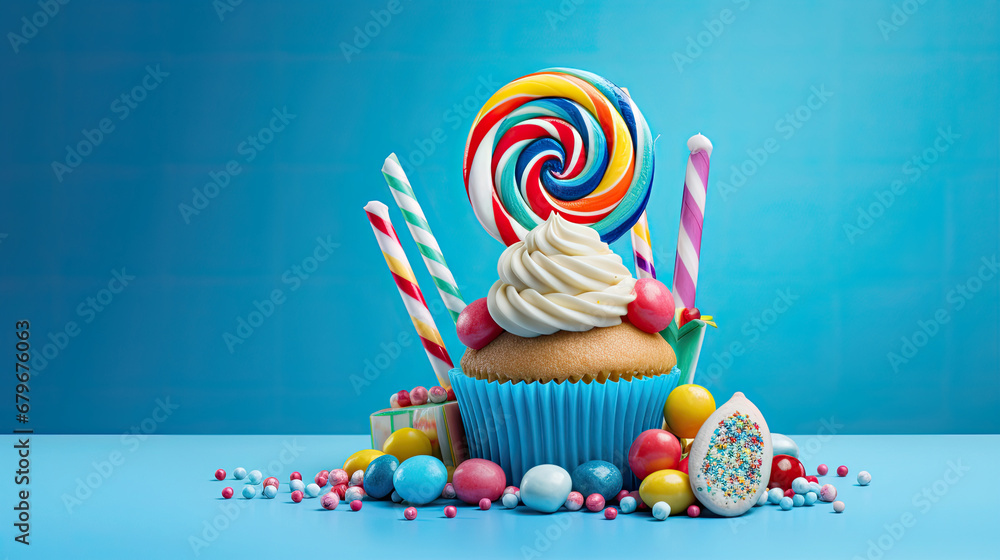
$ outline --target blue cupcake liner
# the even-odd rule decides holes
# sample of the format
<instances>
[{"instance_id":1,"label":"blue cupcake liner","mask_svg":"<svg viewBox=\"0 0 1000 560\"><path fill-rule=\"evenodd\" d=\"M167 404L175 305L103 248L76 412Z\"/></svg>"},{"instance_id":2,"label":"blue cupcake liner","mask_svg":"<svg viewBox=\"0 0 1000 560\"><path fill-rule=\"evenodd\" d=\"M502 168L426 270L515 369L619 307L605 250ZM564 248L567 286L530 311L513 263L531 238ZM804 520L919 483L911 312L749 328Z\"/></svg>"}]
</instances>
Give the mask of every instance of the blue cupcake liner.
<instances>
[{"instance_id":1,"label":"blue cupcake liner","mask_svg":"<svg viewBox=\"0 0 1000 560\"><path fill-rule=\"evenodd\" d=\"M678 383L680 372L676 367L668 374L628 381L541 383L537 382L503 383L476 379L465 375L457 368L450 370L449 375L458 403L466 433L470 457L494 461L503 468L510 484L518 485L525 471L539 464L557 464L570 471L588 460L604 460L613 463L621 470L626 488L637 489L639 484L628 467L629 448L637 436L646 429L662 428L664 404L670 392Z\"/></svg>"}]
</instances>

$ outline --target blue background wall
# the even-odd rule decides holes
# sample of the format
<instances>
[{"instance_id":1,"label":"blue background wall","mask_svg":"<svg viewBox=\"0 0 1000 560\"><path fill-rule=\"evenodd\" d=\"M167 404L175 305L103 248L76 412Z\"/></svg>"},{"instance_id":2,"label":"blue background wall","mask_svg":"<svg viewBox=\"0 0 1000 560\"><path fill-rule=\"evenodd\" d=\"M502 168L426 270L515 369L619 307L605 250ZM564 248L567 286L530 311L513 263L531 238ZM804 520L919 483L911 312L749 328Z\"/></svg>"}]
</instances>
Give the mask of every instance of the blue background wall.
<instances>
[{"instance_id":1,"label":"blue background wall","mask_svg":"<svg viewBox=\"0 0 1000 560\"><path fill-rule=\"evenodd\" d=\"M708 335L698 375L720 401L740 389L760 406L773 430L791 433L997 432L1000 396L1000 276L981 267L1000 253L998 189L1000 35L997 2L854 2L829 3L734 1L628 3L587 1L477 2L244 2L220 14L209 0L194 2L70 2L25 41L1 47L3 120L0 215L0 321L9 347L14 320L30 319L36 357L32 390L32 426L42 432L124 432L148 417L160 399L178 407L156 430L181 433L364 433L369 412L385 405L390 392L434 381L418 346L392 347L411 328L360 208L371 198L392 202L378 169L388 152L399 153L467 298L481 297L494 279L499 246L476 222L464 194L460 161L471 117L493 89L525 73L556 65L590 69L629 89L659 138L650 223L662 279L670 280L688 136L701 131L714 141L698 307L717 316L720 328ZM228 347L223 337L277 288L285 301L244 342ZM294 289L282 276L315 252L318 237L340 246ZM16 33L42 8L30 0L0 4L0 30ZM52 171L104 118L109 131L69 174ZM294 116L253 159L243 143L285 108ZM240 172L206 205L194 195L233 159ZM455 360L462 349L439 302L434 311ZM380 365L376 379L356 390L350 380L370 363ZM101 292L121 269L134 277L120 293ZM203 209L185 217L178 205L199 202ZM134 108L118 98L137 87ZM422 266L417 277L431 288Z\"/></svg>"}]
</instances>

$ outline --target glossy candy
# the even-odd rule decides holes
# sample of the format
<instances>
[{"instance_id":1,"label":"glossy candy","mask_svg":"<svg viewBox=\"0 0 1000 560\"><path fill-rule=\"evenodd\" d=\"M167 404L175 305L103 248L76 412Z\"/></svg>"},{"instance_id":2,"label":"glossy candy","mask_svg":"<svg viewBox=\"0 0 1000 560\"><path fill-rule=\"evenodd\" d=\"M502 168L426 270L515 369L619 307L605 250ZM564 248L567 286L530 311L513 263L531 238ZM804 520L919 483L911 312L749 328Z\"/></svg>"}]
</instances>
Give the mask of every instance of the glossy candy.
<instances>
[{"instance_id":1,"label":"glossy candy","mask_svg":"<svg viewBox=\"0 0 1000 560\"><path fill-rule=\"evenodd\" d=\"M811 475L807 475L805 478L808 482L813 483L818 483L818 478L815 476Z\"/></svg>"},{"instance_id":2,"label":"glossy candy","mask_svg":"<svg viewBox=\"0 0 1000 560\"><path fill-rule=\"evenodd\" d=\"M824 476L828 473L829 469L827 465L825 464L820 464L817 468L817 472L820 476Z\"/></svg>"},{"instance_id":3,"label":"glossy candy","mask_svg":"<svg viewBox=\"0 0 1000 560\"><path fill-rule=\"evenodd\" d=\"M787 511L792 509L794 504L792 498L786 496L782 497L779 503L779 507L783 510Z\"/></svg>"},{"instance_id":4,"label":"glossy candy","mask_svg":"<svg viewBox=\"0 0 1000 560\"><path fill-rule=\"evenodd\" d=\"M583 507L585 500L583 496L580 492L571 491L565 500L564 505L568 511L579 511Z\"/></svg>"},{"instance_id":5,"label":"glossy candy","mask_svg":"<svg viewBox=\"0 0 1000 560\"><path fill-rule=\"evenodd\" d=\"M401 463L412 457L423 455L431 455L432 451L432 446L430 440L426 434L420 430L410 427L397 429L386 439L383 445L383 453L395 456Z\"/></svg>"},{"instance_id":6,"label":"glossy candy","mask_svg":"<svg viewBox=\"0 0 1000 560\"><path fill-rule=\"evenodd\" d=\"M279 488L279 482L277 478L275 477L267 477L263 482L264 487L269 486L274 486L275 488Z\"/></svg>"},{"instance_id":7,"label":"glossy candy","mask_svg":"<svg viewBox=\"0 0 1000 560\"><path fill-rule=\"evenodd\" d=\"M819 496L821 501L827 502L831 502L835 500L837 496L837 490L833 485L829 484L824 484L821 488Z\"/></svg>"},{"instance_id":8,"label":"glossy candy","mask_svg":"<svg viewBox=\"0 0 1000 560\"><path fill-rule=\"evenodd\" d=\"M622 475L618 468L610 462L598 460L592 460L577 466L572 472L573 490L577 491L586 496L596 493L601 495L605 501L612 500L622 489L623 480Z\"/></svg>"},{"instance_id":9,"label":"glossy candy","mask_svg":"<svg viewBox=\"0 0 1000 560\"><path fill-rule=\"evenodd\" d=\"M678 328L683 326L692 320L701 318L701 312L696 308L682 308L679 313Z\"/></svg>"},{"instance_id":10,"label":"glossy candy","mask_svg":"<svg viewBox=\"0 0 1000 560\"><path fill-rule=\"evenodd\" d=\"M641 433L631 445L628 456L629 467L638 480L643 480L650 474L657 471L676 468L680 462L682 450L679 440L672 433L659 429L650 429Z\"/></svg>"},{"instance_id":11,"label":"glossy candy","mask_svg":"<svg viewBox=\"0 0 1000 560\"><path fill-rule=\"evenodd\" d=\"M505 490L506 482L506 477L502 468L495 463L484 459L469 459L459 464L455 470L452 479L457 498L469 504L478 504L483 498L493 501L499 500Z\"/></svg>"},{"instance_id":12,"label":"glossy candy","mask_svg":"<svg viewBox=\"0 0 1000 560\"><path fill-rule=\"evenodd\" d=\"M644 479L640 486L639 492L644 503L651 506L659 502L665 502L669 504L672 511L678 514L685 511L695 500L688 475L679 471L671 469L666 469L652 473Z\"/></svg>"},{"instance_id":13,"label":"glossy candy","mask_svg":"<svg viewBox=\"0 0 1000 560\"><path fill-rule=\"evenodd\" d=\"M332 486L330 491L337 493L340 498L343 499L345 498L348 487L346 484L337 484L339 485Z\"/></svg>"},{"instance_id":14,"label":"glossy candy","mask_svg":"<svg viewBox=\"0 0 1000 560\"><path fill-rule=\"evenodd\" d=\"M700 428L704 423L716 410L716 404L714 398L710 392L702 386L694 384L685 384L674 388L669 395L664 407L664 417L671 433L681 438L695 438Z\"/></svg>"},{"instance_id":15,"label":"glossy candy","mask_svg":"<svg viewBox=\"0 0 1000 560\"><path fill-rule=\"evenodd\" d=\"M396 409L397 408L401 408L401 407L398 401L398 393L394 393L390 396L389 400L390 408Z\"/></svg>"},{"instance_id":16,"label":"glossy candy","mask_svg":"<svg viewBox=\"0 0 1000 560\"><path fill-rule=\"evenodd\" d=\"M840 501L836 501L832 504L834 512L839 513L841 513L845 510L845 506L844 502Z\"/></svg>"},{"instance_id":17,"label":"glossy candy","mask_svg":"<svg viewBox=\"0 0 1000 560\"><path fill-rule=\"evenodd\" d=\"M515 486L507 486L503 491L503 495L510 494L514 494L518 496L519 498L519 488Z\"/></svg>"},{"instance_id":18,"label":"glossy candy","mask_svg":"<svg viewBox=\"0 0 1000 560\"><path fill-rule=\"evenodd\" d=\"M502 504L505 508L512 509L516 508L519 502L518 498L515 494L511 493L512 494L504 494L502 497Z\"/></svg>"},{"instance_id":19,"label":"glossy candy","mask_svg":"<svg viewBox=\"0 0 1000 560\"><path fill-rule=\"evenodd\" d=\"M335 486L341 484L348 484L350 480L350 475L345 469L334 469L328 472L328 481L331 486ZM367 465L365 469L369 468ZM372 461L376 458L375 456Z\"/></svg>"},{"instance_id":20,"label":"glossy candy","mask_svg":"<svg viewBox=\"0 0 1000 560\"><path fill-rule=\"evenodd\" d=\"M795 492L791 489L786 489L788 490L784 490L784 496L787 497L791 497L795 495Z\"/></svg>"},{"instance_id":21,"label":"glossy candy","mask_svg":"<svg viewBox=\"0 0 1000 560\"><path fill-rule=\"evenodd\" d=\"M767 491L768 498L768 502L774 504L779 503L784 496L784 492L779 488L774 488Z\"/></svg>"},{"instance_id":22,"label":"glossy candy","mask_svg":"<svg viewBox=\"0 0 1000 560\"><path fill-rule=\"evenodd\" d=\"M248 473L247 478L248 482L253 485L259 484L263 477L262 473L258 470L253 470Z\"/></svg>"},{"instance_id":23,"label":"glossy candy","mask_svg":"<svg viewBox=\"0 0 1000 560\"><path fill-rule=\"evenodd\" d=\"M235 479L240 480L244 479L247 475L247 471L241 467L239 467L233 470L233 475Z\"/></svg>"},{"instance_id":24,"label":"glossy candy","mask_svg":"<svg viewBox=\"0 0 1000 560\"><path fill-rule=\"evenodd\" d=\"M357 499L350 502L350 509L353 511L360 511L362 508L363 504L364 503L360 500L357 500Z\"/></svg>"},{"instance_id":25,"label":"glossy candy","mask_svg":"<svg viewBox=\"0 0 1000 560\"><path fill-rule=\"evenodd\" d=\"M406 501L418 505L429 503L440 496L447 482L448 473L446 467L438 458L428 455L418 455L401 462L393 474L393 485L397 493Z\"/></svg>"},{"instance_id":26,"label":"glossy candy","mask_svg":"<svg viewBox=\"0 0 1000 560\"><path fill-rule=\"evenodd\" d=\"M684 456L681 460L676 470L689 474L689 456Z\"/></svg>"},{"instance_id":27,"label":"glossy candy","mask_svg":"<svg viewBox=\"0 0 1000 560\"><path fill-rule=\"evenodd\" d=\"M454 505L449 505L444 508L444 513L445 517L450 519L457 517L457 509Z\"/></svg>"},{"instance_id":28,"label":"glossy candy","mask_svg":"<svg viewBox=\"0 0 1000 560\"><path fill-rule=\"evenodd\" d=\"M349 483L349 487L363 486L363 483L365 474L365 470L359 470L354 472L351 476Z\"/></svg>"},{"instance_id":29,"label":"glossy candy","mask_svg":"<svg viewBox=\"0 0 1000 560\"><path fill-rule=\"evenodd\" d=\"M471 302L459 315L456 327L459 340L465 345L475 351L485 347L504 331L491 316L488 309L488 299L484 297Z\"/></svg>"},{"instance_id":30,"label":"glossy candy","mask_svg":"<svg viewBox=\"0 0 1000 560\"><path fill-rule=\"evenodd\" d=\"M290 477L290 481L293 480L302 480L302 476L300 472L296 471L291 473Z\"/></svg>"},{"instance_id":31,"label":"glossy candy","mask_svg":"<svg viewBox=\"0 0 1000 560\"><path fill-rule=\"evenodd\" d=\"M818 499L818 494L812 491L808 491L804 496L804 504L807 506L811 506L815 504Z\"/></svg>"},{"instance_id":32,"label":"glossy candy","mask_svg":"<svg viewBox=\"0 0 1000 560\"><path fill-rule=\"evenodd\" d=\"M778 433L771 433L771 438L774 455L779 455L783 454L798 458L799 454L799 449L796 443L789 437Z\"/></svg>"},{"instance_id":33,"label":"glossy candy","mask_svg":"<svg viewBox=\"0 0 1000 560\"><path fill-rule=\"evenodd\" d=\"M870 484L872 478L870 474L866 471L860 471L857 476L857 482L862 486L866 486Z\"/></svg>"},{"instance_id":34,"label":"glossy candy","mask_svg":"<svg viewBox=\"0 0 1000 560\"><path fill-rule=\"evenodd\" d=\"M242 492L243 497L247 499L253 499L256 495L256 487L252 485L247 485L243 487Z\"/></svg>"},{"instance_id":35,"label":"glossy candy","mask_svg":"<svg viewBox=\"0 0 1000 560\"><path fill-rule=\"evenodd\" d=\"M457 495L453 484L449 482L445 484L445 486L442 491L441 497L447 499L456 499Z\"/></svg>"},{"instance_id":36,"label":"glossy candy","mask_svg":"<svg viewBox=\"0 0 1000 560\"><path fill-rule=\"evenodd\" d=\"M429 394L426 388L422 386L417 386L410 390L410 397L411 405L416 406L423 405L428 402Z\"/></svg>"},{"instance_id":37,"label":"glossy candy","mask_svg":"<svg viewBox=\"0 0 1000 560\"><path fill-rule=\"evenodd\" d=\"M303 500L304 496L303 492L300 490L296 490L291 493L291 497L292 501L296 503L300 503Z\"/></svg>"},{"instance_id":38,"label":"glossy candy","mask_svg":"<svg viewBox=\"0 0 1000 560\"><path fill-rule=\"evenodd\" d=\"M821 485L817 482L810 482L809 489L813 492L817 494L817 496L820 494L821 490Z\"/></svg>"},{"instance_id":39,"label":"glossy candy","mask_svg":"<svg viewBox=\"0 0 1000 560\"><path fill-rule=\"evenodd\" d=\"M619 502L619 506L623 514L629 514L635 511L637 506L636 501L633 497L627 496L622 498Z\"/></svg>"},{"instance_id":40,"label":"glossy candy","mask_svg":"<svg viewBox=\"0 0 1000 560\"><path fill-rule=\"evenodd\" d=\"M277 495L278 491L277 487L272 485L264 485L262 492L265 498L272 499Z\"/></svg>"},{"instance_id":41,"label":"glossy candy","mask_svg":"<svg viewBox=\"0 0 1000 560\"><path fill-rule=\"evenodd\" d=\"M792 481L792 485L791 489L797 494L804 494L809 491L810 487L809 482L805 477L797 477Z\"/></svg>"},{"instance_id":42,"label":"glossy candy","mask_svg":"<svg viewBox=\"0 0 1000 560\"><path fill-rule=\"evenodd\" d=\"M409 392L405 390L401 390L396 393L396 398L398 406L403 408L411 406L411 402Z\"/></svg>"},{"instance_id":43,"label":"glossy candy","mask_svg":"<svg viewBox=\"0 0 1000 560\"><path fill-rule=\"evenodd\" d=\"M629 495L629 491L627 490L621 489L616 495L613 499L614 502L620 503L623 498Z\"/></svg>"},{"instance_id":44,"label":"glossy candy","mask_svg":"<svg viewBox=\"0 0 1000 560\"><path fill-rule=\"evenodd\" d=\"M841 477L845 477L848 473L848 467L844 465L842 465L837 468L837 475Z\"/></svg>"},{"instance_id":45,"label":"glossy candy","mask_svg":"<svg viewBox=\"0 0 1000 560\"><path fill-rule=\"evenodd\" d=\"M318 475L314 478L315 485L316 484L321 488L325 487L326 486L328 482L328 478L326 476Z\"/></svg>"},{"instance_id":46,"label":"glossy candy","mask_svg":"<svg viewBox=\"0 0 1000 560\"><path fill-rule=\"evenodd\" d=\"M369 463L377 457L386 454L381 451L373 449L365 449L352 454L345 462L342 469L347 473L352 473L358 470L362 470L367 469Z\"/></svg>"},{"instance_id":47,"label":"glossy candy","mask_svg":"<svg viewBox=\"0 0 1000 560\"><path fill-rule=\"evenodd\" d=\"M507 84L488 99L476 117L466 143L463 173L467 193L476 217L491 236L509 246L520 239L554 211L570 221L591 226L599 232L603 241L610 243L629 231L646 207L652 181L654 161L652 136L643 115L627 93L607 80L592 73L564 68L556 68L530 74Z\"/></svg>"},{"instance_id":48,"label":"glossy candy","mask_svg":"<svg viewBox=\"0 0 1000 560\"><path fill-rule=\"evenodd\" d=\"M612 507L607 507L604 511L604 517L608 520L612 520L616 519L618 512L616 508Z\"/></svg>"},{"instance_id":49,"label":"glossy candy","mask_svg":"<svg viewBox=\"0 0 1000 560\"><path fill-rule=\"evenodd\" d=\"M627 307L627 315L629 322L641 330L648 333L658 333L668 327L674 316L674 299L669 289L661 282L653 278L641 278L636 281L634 291L636 297Z\"/></svg>"},{"instance_id":50,"label":"glossy candy","mask_svg":"<svg viewBox=\"0 0 1000 560\"><path fill-rule=\"evenodd\" d=\"M447 391L440 386L432 386L428 391L428 398L430 403L441 403L447 401Z\"/></svg>"},{"instance_id":51,"label":"glossy candy","mask_svg":"<svg viewBox=\"0 0 1000 560\"><path fill-rule=\"evenodd\" d=\"M805 497L801 494L795 494L792 498L794 507L798 507L803 506L805 502Z\"/></svg>"},{"instance_id":52,"label":"glossy candy","mask_svg":"<svg viewBox=\"0 0 1000 560\"><path fill-rule=\"evenodd\" d=\"M447 394L448 396L447 400L450 401L456 401L456 397L453 388L449 387L447 390Z\"/></svg>"},{"instance_id":53,"label":"glossy candy","mask_svg":"<svg viewBox=\"0 0 1000 560\"><path fill-rule=\"evenodd\" d=\"M220 481L225 479L226 477L226 471L222 469L218 469L215 473L215 478Z\"/></svg>"},{"instance_id":54,"label":"glossy candy","mask_svg":"<svg viewBox=\"0 0 1000 560\"><path fill-rule=\"evenodd\" d=\"M303 491L305 487L305 483L300 479L293 479L289 484L291 490L294 491L298 490L299 491Z\"/></svg>"},{"instance_id":55,"label":"glossy candy","mask_svg":"<svg viewBox=\"0 0 1000 560\"><path fill-rule=\"evenodd\" d=\"M549 464L534 466L524 474L520 483L521 500L524 505L534 510L545 513L551 513L556 511L565 504L572 489L572 479L569 473L560 466Z\"/></svg>"},{"instance_id":56,"label":"glossy candy","mask_svg":"<svg viewBox=\"0 0 1000 560\"><path fill-rule=\"evenodd\" d=\"M687 515L692 518L696 518L700 516L701 511L698 505L691 504L687 509Z\"/></svg>"},{"instance_id":57,"label":"glossy candy","mask_svg":"<svg viewBox=\"0 0 1000 560\"><path fill-rule=\"evenodd\" d=\"M400 463L394 455L383 455L372 460L365 471L363 482L364 488L368 495L376 499L382 499L390 495L393 490L393 474Z\"/></svg>"},{"instance_id":58,"label":"glossy candy","mask_svg":"<svg viewBox=\"0 0 1000 560\"><path fill-rule=\"evenodd\" d=\"M790 489L794 479L806 476L805 468L797 458L786 455L775 455L773 458L768 488L773 488Z\"/></svg>"},{"instance_id":59,"label":"glossy candy","mask_svg":"<svg viewBox=\"0 0 1000 560\"><path fill-rule=\"evenodd\" d=\"M671 513L671 506L666 502L661 501L655 503L652 507L652 514L655 519L662 521L667 519Z\"/></svg>"},{"instance_id":60,"label":"glossy candy","mask_svg":"<svg viewBox=\"0 0 1000 560\"><path fill-rule=\"evenodd\" d=\"M601 510L605 507L606 503L604 498L601 494L597 493L593 493L588 495L585 502L587 509L592 512L596 512Z\"/></svg>"},{"instance_id":61,"label":"glossy candy","mask_svg":"<svg viewBox=\"0 0 1000 560\"><path fill-rule=\"evenodd\" d=\"M415 520L417 516L417 512L416 508L412 507L407 507L404 511L403 515L405 519L410 521Z\"/></svg>"},{"instance_id":62,"label":"glossy candy","mask_svg":"<svg viewBox=\"0 0 1000 560\"><path fill-rule=\"evenodd\" d=\"M320 501L321 505L324 509L330 510L334 510L338 507L340 503L340 499L337 494L332 492L328 492L322 496Z\"/></svg>"},{"instance_id":63,"label":"glossy candy","mask_svg":"<svg viewBox=\"0 0 1000 560\"><path fill-rule=\"evenodd\" d=\"M232 487L225 487L222 491L222 496L226 499L230 499L234 495L234 491Z\"/></svg>"},{"instance_id":64,"label":"glossy candy","mask_svg":"<svg viewBox=\"0 0 1000 560\"><path fill-rule=\"evenodd\" d=\"M308 497L313 498L319 496L321 489L317 484L313 483L307 485L305 489L305 493Z\"/></svg>"},{"instance_id":65,"label":"glossy candy","mask_svg":"<svg viewBox=\"0 0 1000 560\"><path fill-rule=\"evenodd\" d=\"M359 486L354 487L350 487L346 490L344 495L343 500L347 502L352 502L356 500L363 500L366 496L365 490Z\"/></svg>"},{"instance_id":66,"label":"glossy candy","mask_svg":"<svg viewBox=\"0 0 1000 560\"><path fill-rule=\"evenodd\" d=\"M491 508L492 502L487 498L482 498L479 502L478 504L480 509L484 511L488 510Z\"/></svg>"}]
</instances>

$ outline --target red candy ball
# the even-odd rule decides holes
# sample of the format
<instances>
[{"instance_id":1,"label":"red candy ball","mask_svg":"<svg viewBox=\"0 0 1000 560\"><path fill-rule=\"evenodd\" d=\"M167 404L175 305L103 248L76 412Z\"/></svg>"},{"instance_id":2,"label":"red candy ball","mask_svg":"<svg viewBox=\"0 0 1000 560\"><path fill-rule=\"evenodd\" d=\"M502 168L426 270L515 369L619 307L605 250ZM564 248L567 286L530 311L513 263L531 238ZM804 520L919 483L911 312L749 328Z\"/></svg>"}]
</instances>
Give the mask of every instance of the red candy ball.
<instances>
[{"instance_id":1,"label":"red candy ball","mask_svg":"<svg viewBox=\"0 0 1000 560\"><path fill-rule=\"evenodd\" d=\"M682 310L679 320L678 328L689 322L694 319L700 319L701 315L700 311L696 308L686 308Z\"/></svg>"},{"instance_id":2,"label":"red candy ball","mask_svg":"<svg viewBox=\"0 0 1000 560\"><path fill-rule=\"evenodd\" d=\"M807 475L809 476L804 477L810 482L818 483L818 479L817 477L812 475Z\"/></svg>"},{"instance_id":3,"label":"red candy ball","mask_svg":"<svg viewBox=\"0 0 1000 560\"><path fill-rule=\"evenodd\" d=\"M267 477L263 482L263 487L270 486L274 486L277 490L279 487L279 482L277 478L275 477Z\"/></svg>"},{"instance_id":4,"label":"red candy ball","mask_svg":"<svg viewBox=\"0 0 1000 560\"><path fill-rule=\"evenodd\" d=\"M825 464L820 464L817 468L817 473L821 476L825 476L828 472L828 466Z\"/></svg>"},{"instance_id":5,"label":"red candy ball","mask_svg":"<svg viewBox=\"0 0 1000 560\"><path fill-rule=\"evenodd\" d=\"M688 468L688 461L689 457L685 456L680 462L677 468L677 470L678 470L685 473L689 473Z\"/></svg>"},{"instance_id":6,"label":"red candy ball","mask_svg":"<svg viewBox=\"0 0 1000 560\"><path fill-rule=\"evenodd\" d=\"M232 498L233 494L234 496L234 491L232 487L227 487L223 489L222 494L223 498L228 499Z\"/></svg>"},{"instance_id":7,"label":"red candy ball","mask_svg":"<svg viewBox=\"0 0 1000 560\"><path fill-rule=\"evenodd\" d=\"M362 501L360 500L353 500L350 504L350 509L353 511L360 511L362 508Z\"/></svg>"},{"instance_id":8,"label":"red candy ball","mask_svg":"<svg viewBox=\"0 0 1000 560\"><path fill-rule=\"evenodd\" d=\"M404 518L407 520L412 520L416 519L417 515L417 510L413 507L407 507L404 511Z\"/></svg>"},{"instance_id":9,"label":"red candy ball","mask_svg":"<svg viewBox=\"0 0 1000 560\"><path fill-rule=\"evenodd\" d=\"M328 481L327 477L323 476L317 475L314 480L315 483L322 488L323 487L325 487Z\"/></svg>"},{"instance_id":10,"label":"red candy ball","mask_svg":"<svg viewBox=\"0 0 1000 560\"><path fill-rule=\"evenodd\" d=\"M447 401L455 401L456 399L455 393L454 393L453 389L449 387L447 390Z\"/></svg>"},{"instance_id":11,"label":"red candy ball","mask_svg":"<svg viewBox=\"0 0 1000 560\"><path fill-rule=\"evenodd\" d=\"M610 520L614 520L617 516L618 510L613 507L609 507L604 510L604 515L606 519Z\"/></svg>"},{"instance_id":12,"label":"red candy ball","mask_svg":"<svg viewBox=\"0 0 1000 560\"><path fill-rule=\"evenodd\" d=\"M302 476L300 472L296 471L290 474L290 480L302 480Z\"/></svg>"},{"instance_id":13,"label":"red candy ball","mask_svg":"<svg viewBox=\"0 0 1000 560\"><path fill-rule=\"evenodd\" d=\"M466 306L459 316L456 325L458 337L463 344L470 348L477 350L484 348L504 331L490 315L487 304L487 298L484 297L476 300Z\"/></svg>"},{"instance_id":14,"label":"red candy ball","mask_svg":"<svg viewBox=\"0 0 1000 560\"><path fill-rule=\"evenodd\" d=\"M225 479L226 477L226 471L222 469L218 469L215 473L215 478L220 481Z\"/></svg>"},{"instance_id":15,"label":"red candy ball","mask_svg":"<svg viewBox=\"0 0 1000 560\"><path fill-rule=\"evenodd\" d=\"M845 477L848 473L848 467L842 465L837 468L837 475L841 477Z\"/></svg>"},{"instance_id":16,"label":"red candy ball","mask_svg":"<svg viewBox=\"0 0 1000 560\"><path fill-rule=\"evenodd\" d=\"M332 487L331 491L337 494L342 499L344 498L346 491L348 487L346 484L339 484Z\"/></svg>"},{"instance_id":17,"label":"red candy ball","mask_svg":"<svg viewBox=\"0 0 1000 560\"><path fill-rule=\"evenodd\" d=\"M485 511L490 509L491 508L492 502L487 498L482 498L479 502L479 507L480 509Z\"/></svg>"},{"instance_id":18,"label":"red candy ball","mask_svg":"<svg viewBox=\"0 0 1000 560\"><path fill-rule=\"evenodd\" d=\"M405 390L402 390L397 393L397 402L400 407L406 407L411 406L411 402L409 392Z\"/></svg>"},{"instance_id":19,"label":"red candy ball","mask_svg":"<svg viewBox=\"0 0 1000 560\"><path fill-rule=\"evenodd\" d=\"M643 278L636 281L634 290L636 297L627 307L627 318L634 326L648 333L657 333L665 329L673 319L675 308L674 299L669 289L661 282L652 278Z\"/></svg>"},{"instance_id":20,"label":"red candy ball","mask_svg":"<svg viewBox=\"0 0 1000 560\"><path fill-rule=\"evenodd\" d=\"M593 493L587 497L585 503L588 510L592 512L596 512L604 509L605 505L605 500L602 495L597 493Z\"/></svg>"},{"instance_id":21,"label":"red candy ball","mask_svg":"<svg viewBox=\"0 0 1000 560\"><path fill-rule=\"evenodd\" d=\"M303 492L299 490L298 490L291 492L291 498L293 502L298 503L302 501L304 496Z\"/></svg>"},{"instance_id":22,"label":"red candy ball","mask_svg":"<svg viewBox=\"0 0 1000 560\"><path fill-rule=\"evenodd\" d=\"M628 457L629 466L633 473L639 480L643 480L651 473L665 469L676 469L680 463L682 452L682 447L676 436L662 429L651 429L643 432L638 436L631 446Z\"/></svg>"},{"instance_id":23,"label":"red candy ball","mask_svg":"<svg viewBox=\"0 0 1000 560\"><path fill-rule=\"evenodd\" d=\"M701 512L699 506L691 504L687 509L687 515L692 518L699 517Z\"/></svg>"},{"instance_id":24,"label":"red candy ball","mask_svg":"<svg viewBox=\"0 0 1000 560\"><path fill-rule=\"evenodd\" d=\"M788 489L784 491L784 496L787 497L794 497L795 493L794 490L790 489Z\"/></svg>"},{"instance_id":25,"label":"red candy ball","mask_svg":"<svg viewBox=\"0 0 1000 560\"><path fill-rule=\"evenodd\" d=\"M495 463L484 459L469 459L460 463L453 473L452 481L457 497L468 504L479 504L484 498L494 502L502 497L506 484L506 478L503 469Z\"/></svg>"},{"instance_id":26,"label":"red candy ball","mask_svg":"<svg viewBox=\"0 0 1000 560\"><path fill-rule=\"evenodd\" d=\"M629 491L623 489L616 495L613 501L620 503L623 498L629 495Z\"/></svg>"},{"instance_id":27,"label":"red candy ball","mask_svg":"<svg viewBox=\"0 0 1000 560\"><path fill-rule=\"evenodd\" d=\"M446 506L444 509L444 513L445 517L449 518L455 518L457 514L457 508L454 506Z\"/></svg>"},{"instance_id":28,"label":"red candy ball","mask_svg":"<svg viewBox=\"0 0 1000 560\"><path fill-rule=\"evenodd\" d=\"M774 455L772 462L772 468L768 488L779 488L783 490L791 489L792 481L796 478L806 476L805 468L797 458L787 455Z\"/></svg>"}]
</instances>

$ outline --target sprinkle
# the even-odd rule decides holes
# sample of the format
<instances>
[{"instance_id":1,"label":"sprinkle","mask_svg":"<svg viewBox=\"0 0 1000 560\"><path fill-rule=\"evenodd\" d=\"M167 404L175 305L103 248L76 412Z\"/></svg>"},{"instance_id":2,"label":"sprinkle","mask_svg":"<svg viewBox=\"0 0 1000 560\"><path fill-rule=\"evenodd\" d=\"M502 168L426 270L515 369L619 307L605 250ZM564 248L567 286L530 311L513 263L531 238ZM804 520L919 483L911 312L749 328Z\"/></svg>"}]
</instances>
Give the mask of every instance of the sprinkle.
<instances>
[{"instance_id":1,"label":"sprinkle","mask_svg":"<svg viewBox=\"0 0 1000 560\"><path fill-rule=\"evenodd\" d=\"M753 499L760 487L763 461L763 439L759 425L748 416L737 411L721 420L715 430L702 466L704 481L708 493L717 493L732 501Z\"/></svg>"}]
</instances>

